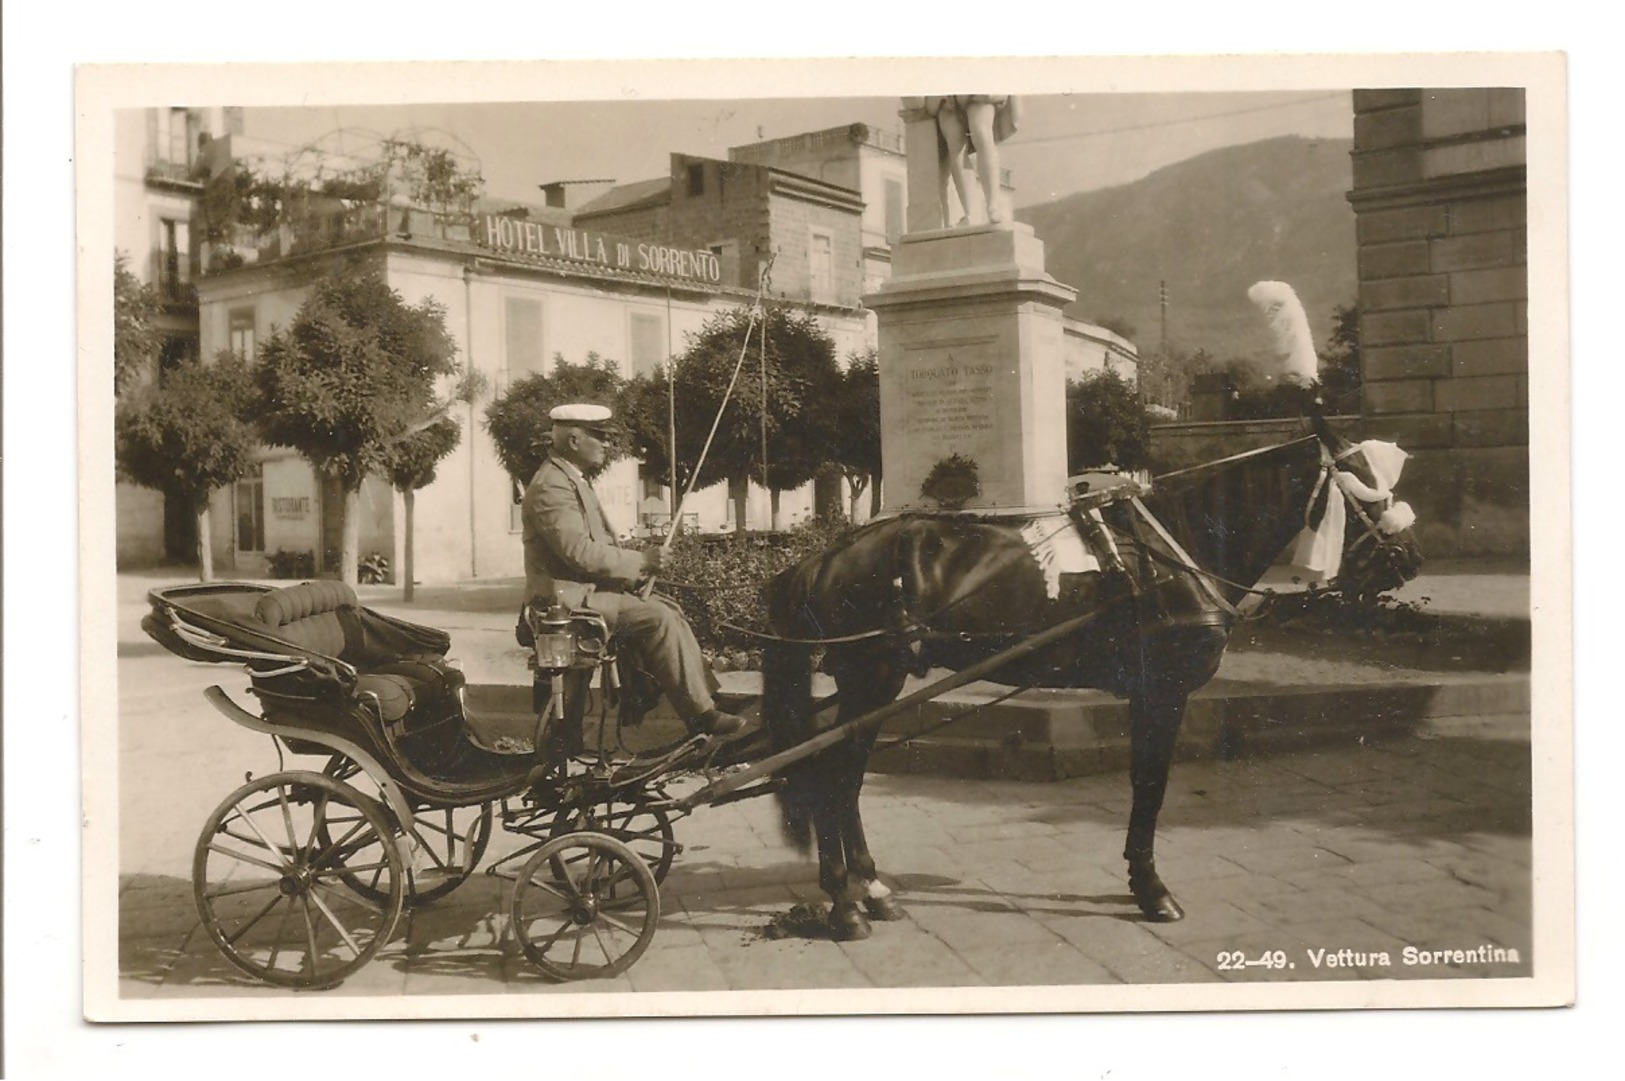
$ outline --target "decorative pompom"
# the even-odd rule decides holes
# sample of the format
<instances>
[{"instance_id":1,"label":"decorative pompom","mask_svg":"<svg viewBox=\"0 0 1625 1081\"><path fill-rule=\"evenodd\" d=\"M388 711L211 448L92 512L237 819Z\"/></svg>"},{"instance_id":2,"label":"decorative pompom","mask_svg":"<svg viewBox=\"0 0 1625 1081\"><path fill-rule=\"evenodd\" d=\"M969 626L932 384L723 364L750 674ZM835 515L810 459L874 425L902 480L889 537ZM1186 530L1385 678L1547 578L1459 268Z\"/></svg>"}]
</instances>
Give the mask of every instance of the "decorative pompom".
<instances>
[{"instance_id":1,"label":"decorative pompom","mask_svg":"<svg viewBox=\"0 0 1625 1081\"><path fill-rule=\"evenodd\" d=\"M1284 365L1284 376L1307 385L1318 380L1318 361L1308 320L1301 302L1290 285L1276 281L1260 281L1249 288L1248 297L1260 310L1268 322L1277 352Z\"/></svg>"},{"instance_id":2,"label":"decorative pompom","mask_svg":"<svg viewBox=\"0 0 1625 1081\"><path fill-rule=\"evenodd\" d=\"M1393 535L1408 529L1414 524L1416 517L1414 511L1408 503L1402 501L1395 503L1381 515L1377 523L1377 529L1385 535Z\"/></svg>"}]
</instances>

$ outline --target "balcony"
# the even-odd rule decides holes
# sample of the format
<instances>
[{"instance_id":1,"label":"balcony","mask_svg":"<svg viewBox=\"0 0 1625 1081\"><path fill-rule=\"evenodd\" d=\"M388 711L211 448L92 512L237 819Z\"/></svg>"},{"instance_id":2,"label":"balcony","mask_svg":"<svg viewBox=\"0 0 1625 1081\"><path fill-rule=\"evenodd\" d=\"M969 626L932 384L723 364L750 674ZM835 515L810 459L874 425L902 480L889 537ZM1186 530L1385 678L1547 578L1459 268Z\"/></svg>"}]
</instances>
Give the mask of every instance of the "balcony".
<instances>
[{"instance_id":1,"label":"balcony","mask_svg":"<svg viewBox=\"0 0 1625 1081\"><path fill-rule=\"evenodd\" d=\"M167 306L195 308L197 304L196 289L193 282L198 270L196 258L188 253L158 250L152 253L152 269L150 281Z\"/></svg>"},{"instance_id":2,"label":"balcony","mask_svg":"<svg viewBox=\"0 0 1625 1081\"><path fill-rule=\"evenodd\" d=\"M202 178L197 174L194 166L188 163L156 158L148 158L145 168L145 178L150 183L201 191L203 187Z\"/></svg>"}]
</instances>

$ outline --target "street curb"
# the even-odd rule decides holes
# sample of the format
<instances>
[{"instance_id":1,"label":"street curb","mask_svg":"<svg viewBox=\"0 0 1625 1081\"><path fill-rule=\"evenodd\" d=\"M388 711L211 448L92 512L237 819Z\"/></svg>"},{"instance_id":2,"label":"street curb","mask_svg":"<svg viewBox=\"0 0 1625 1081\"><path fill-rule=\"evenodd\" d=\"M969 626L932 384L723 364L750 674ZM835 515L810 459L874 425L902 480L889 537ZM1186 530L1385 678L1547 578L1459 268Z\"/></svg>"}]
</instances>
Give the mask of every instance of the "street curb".
<instances>
[{"instance_id":1,"label":"street curb","mask_svg":"<svg viewBox=\"0 0 1625 1081\"><path fill-rule=\"evenodd\" d=\"M1349 744L1425 730L1447 731L1452 720L1491 717L1524 719L1498 726L1526 739L1531 698L1529 673L1444 675L1416 682L1300 688L1218 679L1191 697L1175 750L1177 761L1224 760ZM927 775L946 778L1051 781L1128 769L1130 757L1129 705L1099 691L1027 690L998 703L995 695L974 685L920 704L885 722L869 767L875 773ZM534 729L529 687L470 686L469 707L514 736L525 737ZM627 732L629 745L656 745L682 735L664 700L639 729ZM728 708L745 708L751 696L725 690L718 700Z\"/></svg>"},{"instance_id":2,"label":"street curb","mask_svg":"<svg viewBox=\"0 0 1625 1081\"><path fill-rule=\"evenodd\" d=\"M1299 689L1216 680L1191 698L1176 747L1176 760L1230 759L1353 743L1415 731L1446 719L1485 716L1529 716L1530 680L1527 672L1503 675L1453 676L1413 683L1347 685ZM1127 769L1131 753L1128 703L1084 692L1027 692L1004 702L977 706L977 696L960 694L925 703L882 727L881 746L870 762L872 772L961 778L1049 781Z\"/></svg>"}]
</instances>

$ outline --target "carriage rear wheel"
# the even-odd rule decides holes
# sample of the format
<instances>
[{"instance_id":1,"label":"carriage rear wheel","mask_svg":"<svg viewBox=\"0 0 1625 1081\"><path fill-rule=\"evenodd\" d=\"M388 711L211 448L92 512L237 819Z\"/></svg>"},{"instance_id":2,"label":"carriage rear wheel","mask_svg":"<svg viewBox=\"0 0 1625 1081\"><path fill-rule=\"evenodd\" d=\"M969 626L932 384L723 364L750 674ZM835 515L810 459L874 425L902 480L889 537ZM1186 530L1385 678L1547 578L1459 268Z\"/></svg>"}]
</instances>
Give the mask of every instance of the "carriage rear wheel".
<instances>
[{"instance_id":1,"label":"carriage rear wheel","mask_svg":"<svg viewBox=\"0 0 1625 1081\"><path fill-rule=\"evenodd\" d=\"M658 888L647 862L622 841L598 832L574 832L547 842L531 856L520 875L511 898L511 924L527 958L553 979L572 980L611 977L626 971L649 947L659 916Z\"/></svg>"},{"instance_id":2,"label":"carriage rear wheel","mask_svg":"<svg viewBox=\"0 0 1625 1081\"><path fill-rule=\"evenodd\" d=\"M379 804L346 784L312 771L274 773L244 785L225 799L206 822L195 851L193 869L194 896L204 928L225 957L239 970L269 983L300 988L332 987L364 965L389 941L403 908L405 893L401 858L393 842L395 832ZM357 873L373 882L372 897L359 896L340 886ZM324 837L322 824L342 817L345 827Z\"/></svg>"},{"instance_id":3,"label":"carriage rear wheel","mask_svg":"<svg viewBox=\"0 0 1625 1081\"><path fill-rule=\"evenodd\" d=\"M657 885L664 881L681 846L676 842L674 828L670 817L665 810L635 800L627 803L607 802L583 808L568 808L559 812L549 831L550 838L558 838L579 830L602 833L622 841L642 858L649 867ZM563 865L554 860L555 880L563 880Z\"/></svg>"},{"instance_id":4,"label":"carriage rear wheel","mask_svg":"<svg viewBox=\"0 0 1625 1081\"><path fill-rule=\"evenodd\" d=\"M459 807L430 809L422 805L414 805L414 831L418 842L416 854L406 874L407 903L415 907L429 904L450 894L472 876L492 837L493 804L486 803ZM322 772L343 782L358 783L355 778L367 779L360 766L340 753L330 759ZM352 890L376 902L381 899L374 869L346 876L344 881ZM322 836L348 829L356 816L352 809L332 806L329 820L322 824ZM376 849L352 852L346 857L368 868L376 868Z\"/></svg>"}]
</instances>

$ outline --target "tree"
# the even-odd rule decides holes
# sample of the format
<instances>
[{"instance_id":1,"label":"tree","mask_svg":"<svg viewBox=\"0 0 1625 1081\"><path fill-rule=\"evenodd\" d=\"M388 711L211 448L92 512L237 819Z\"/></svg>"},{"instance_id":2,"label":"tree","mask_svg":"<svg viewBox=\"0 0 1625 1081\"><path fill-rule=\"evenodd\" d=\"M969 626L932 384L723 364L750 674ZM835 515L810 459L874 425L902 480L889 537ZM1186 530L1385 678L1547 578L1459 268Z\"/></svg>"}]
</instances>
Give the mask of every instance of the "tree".
<instances>
[{"instance_id":1,"label":"tree","mask_svg":"<svg viewBox=\"0 0 1625 1081\"><path fill-rule=\"evenodd\" d=\"M850 518L855 521L858 501L865 490L869 491L871 515L879 513L882 469L878 353L872 348L851 356L842 376L836 403L836 418L832 448L833 456L851 490Z\"/></svg>"},{"instance_id":2,"label":"tree","mask_svg":"<svg viewBox=\"0 0 1625 1081\"><path fill-rule=\"evenodd\" d=\"M118 251L115 255L114 280L114 391L117 396L141 382L143 376L155 370L165 337L156 325L163 308L157 290L138 279L128 268L126 254Z\"/></svg>"},{"instance_id":3,"label":"tree","mask_svg":"<svg viewBox=\"0 0 1625 1081\"><path fill-rule=\"evenodd\" d=\"M388 472L392 485L403 494L405 515L404 530L404 560L402 570L404 585L404 601L411 602L414 596L415 492L434 482L437 464L457 446L461 438L461 427L454 417L443 416L432 424L398 441L390 451Z\"/></svg>"},{"instance_id":4,"label":"tree","mask_svg":"<svg viewBox=\"0 0 1625 1081\"><path fill-rule=\"evenodd\" d=\"M515 382L486 408L484 426L496 445L499 461L517 484L526 486L548 456L550 441L550 410L559 405L576 402L604 405L621 414L625 384L615 363L590 352L583 364L572 364L555 354L553 370L547 374L531 374ZM607 447L606 465L633 452L633 443L627 435L618 432Z\"/></svg>"},{"instance_id":5,"label":"tree","mask_svg":"<svg viewBox=\"0 0 1625 1081\"><path fill-rule=\"evenodd\" d=\"M356 582L359 489L366 477L389 470L398 442L433 425L450 405L436 400L436 380L459 373L455 344L445 326L443 307L431 299L409 307L375 270L352 266L318 282L287 328L273 332L263 346L255 375L264 400L262 423L265 442L298 450L319 473L337 480L345 494L340 569L344 582Z\"/></svg>"},{"instance_id":6,"label":"tree","mask_svg":"<svg viewBox=\"0 0 1625 1081\"><path fill-rule=\"evenodd\" d=\"M1133 388L1113 371L1099 371L1078 382L1069 382L1067 386L1067 460L1069 473L1109 465L1124 469L1139 469L1149 464L1149 420Z\"/></svg>"},{"instance_id":7,"label":"tree","mask_svg":"<svg viewBox=\"0 0 1625 1081\"><path fill-rule=\"evenodd\" d=\"M209 507L211 492L244 476L253 465L259 440L251 419L259 409L253 380L245 361L228 351L209 364L193 361L165 373L161 379L132 391L115 411L115 453L120 471L134 483L180 496L196 519L200 579L209 582L213 577Z\"/></svg>"},{"instance_id":8,"label":"tree","mask_svg":"<svg viewBox=\"0 0 1625 1081\"><path fill-rule=\"evenodd\" d=\"M648 464L670 468L669 429L664 401L669 377L675 385L678 484L686 489L697 468L696 488L727 480L734 500L739 531L744 532L749 480L764 479L771 494L776 528L780 492L808 482L833 458L834 418L841 382L833 341L810 313L775 307L753 322L750 308L720 312L705 324L670 368L644 380L627 397L637 450ZM720 411L721 419L703 464L698 459ZM765 326L765 438L767 454L764 470L763 351ZM745 358L730 398L727 391L743 351Z\"/></svg>"},{"instance_id":9,"label":"tree","mask_svg":"<svg viewBox=\"0 0 1625 1081\"><path fill-rule=\"evenodd\" d=\"M1355 304L1336 307L1333 316L1333 327L1320 356L1320 379L1326 412L1330 414L1358 414L1361 409L1362 375L1358 308Z\"/></svg>"}]
</instances>

